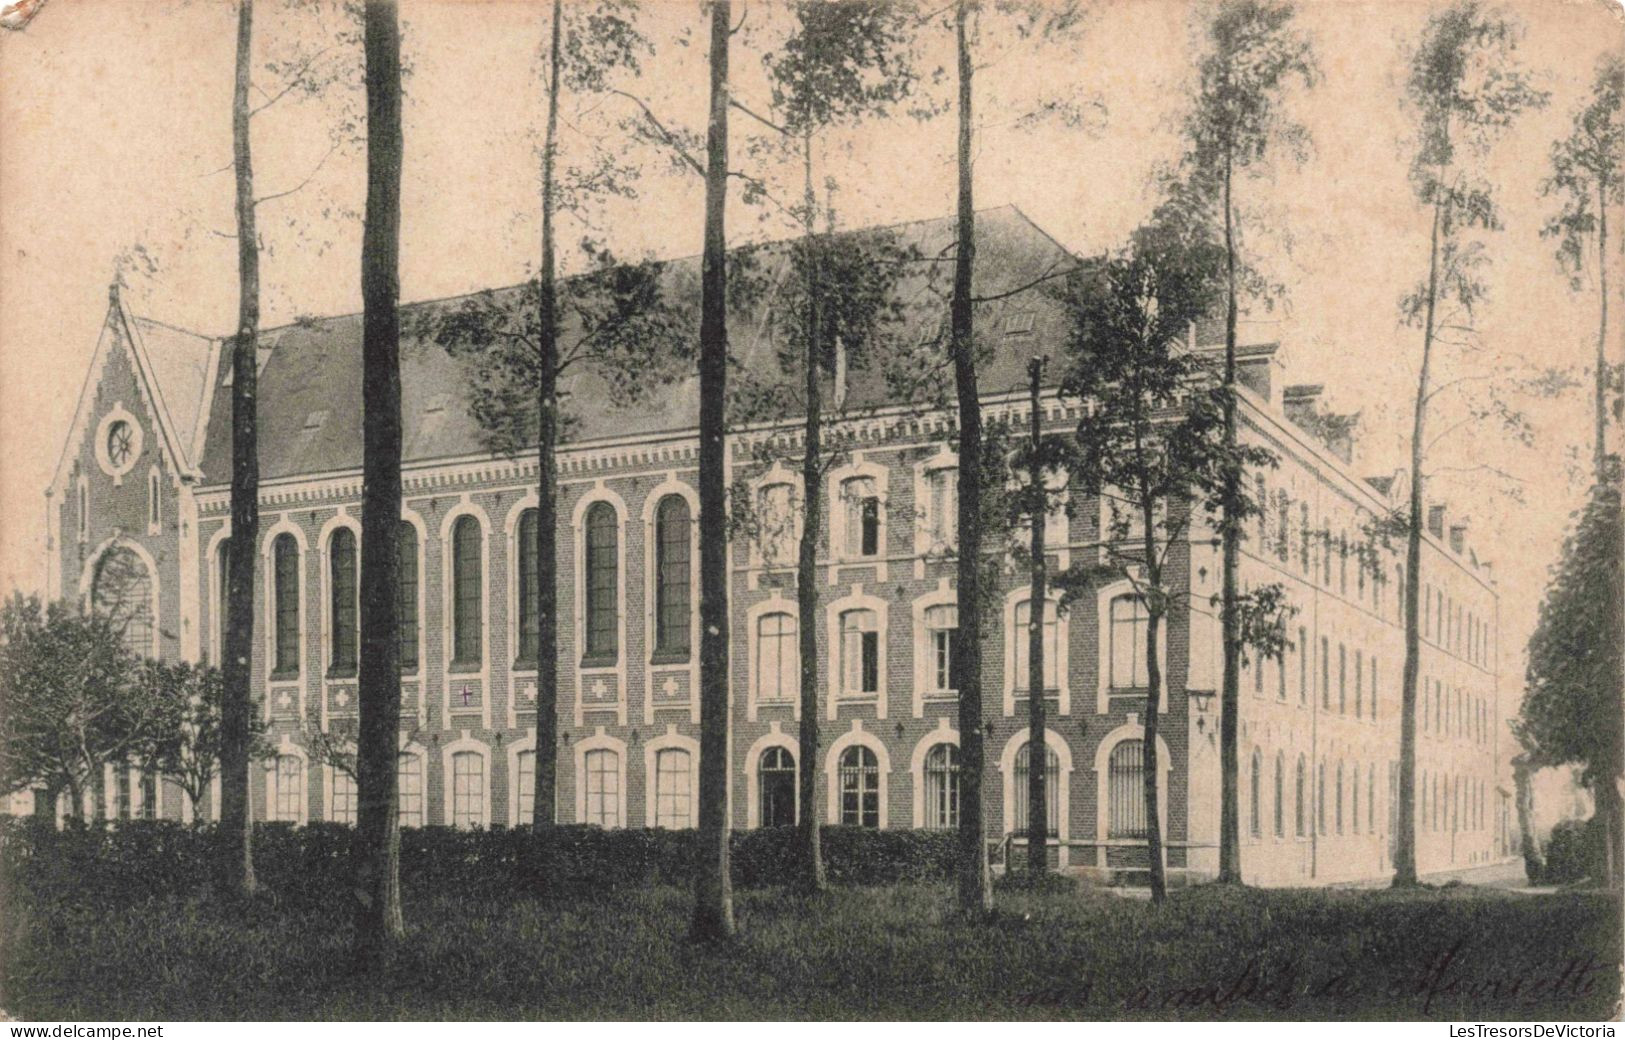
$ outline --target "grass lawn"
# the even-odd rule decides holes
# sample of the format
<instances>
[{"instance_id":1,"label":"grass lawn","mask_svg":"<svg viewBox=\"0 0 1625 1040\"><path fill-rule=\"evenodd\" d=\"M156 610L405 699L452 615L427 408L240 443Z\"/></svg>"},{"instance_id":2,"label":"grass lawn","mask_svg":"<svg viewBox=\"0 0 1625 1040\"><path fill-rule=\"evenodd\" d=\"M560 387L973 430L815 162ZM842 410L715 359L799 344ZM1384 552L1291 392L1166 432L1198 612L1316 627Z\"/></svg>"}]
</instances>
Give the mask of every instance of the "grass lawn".
<instances>
[{"instance_id":1,"label":"grass lawn","mask_svg":"<svg viewBox=\"0 0 1625 1040\"><path fill-rule=\"evenodd\" d=\"M808 900L770 889L737 893L740 940L727 948L699 948L683 940L690 896L674 888L639 890L592 902L408 900L409 939L400 957L381 977L362 979L346 970L347 927L340 909L289 911L269 902L234 915L202 899L165 899L115 911L57 904L4 906L0 1008L26 1019L670 1019L1327 1018L1593 1020L1615 1015L1620 984L1620 899L1595 892L1536 897L1461 886L1413 892L1195 889L1176 891L1162 908L1090 890L1000 893L998 915L975 924L955 918L945 885L842 889Z\"/></svg>"}]
</instances>

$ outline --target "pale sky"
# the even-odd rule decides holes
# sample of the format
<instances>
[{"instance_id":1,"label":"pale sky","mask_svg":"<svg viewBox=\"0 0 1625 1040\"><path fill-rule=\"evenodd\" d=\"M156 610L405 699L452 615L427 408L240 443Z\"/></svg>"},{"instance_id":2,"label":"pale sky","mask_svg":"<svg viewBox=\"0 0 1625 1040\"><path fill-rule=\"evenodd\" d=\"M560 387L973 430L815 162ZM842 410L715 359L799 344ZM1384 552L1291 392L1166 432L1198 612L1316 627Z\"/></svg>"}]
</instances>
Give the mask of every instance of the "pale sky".
<instances>
[{"instance_id":1,"label":"pale sky","mask_svg":"<svg viewBox=\"0 0 1625 1040\"><path fill-rule=\"evenodd\" d=\"M235 243L215 232L231 230L230 105L235 32L234 5L199 0L55 0L25 30L0 36L0 592L43 588L44 494L95 344L116 257L140 243L161 265L126 292L137 313L216 336L232 330L236 305ZM1325 76L1292 106L1316 142L1308 164L1243 187L1243 199L1291 237L1290 257L1276 240L1255 240L1289 297L1281 334L1291 382L1325 382L1332 406L1365 415L1357 464L1363 474L1390 474L1400 463L1421 337L1398 324L1398 299L1426 270L1427 224L1406 179L1410 119L1400 106L1404 54L1430 10L1424 3L1314 0L1299 10ZM1117 246L1154 206L1150 172L1178 153L1177 122L1190 90L1202 9L1177 0L1103 0L1080 37L1053 45L1004 46L979 76L978 207L1013 203L1068 247L1087 253ZM405 52L412 69L405 112L402 295L408 301L519 282L533 264L537 178L532 154L541 94L534 61L546 27L543 3L404 0ZM1594 348L1596 293L1572 294L1538 228L1556 205L1538 195L1551 142L1565 133L1603 52L1623 45L1616 0L1529 0L1508 6L1529 28L1521 53L1552 95L1548 109L1525 118L1495 151L1491 168L1506 226L1490 244L1489 300L1479 316L1478 368L1509 375L1527 364L1584 366ZM1503 601L1503 699L1518 696L1524 643L1580 484L1567 471L1589 458L1589 390L1559 400L1530 403L1539 439L1531 451L1480 428L1440 447L1439 468L1495 463L1518 480L1511 484L1478 471L1439 477L1434 486L1473 526L1468 539L1496 565ZM359 309L359 246L364 167L358 152L334 155L304 190L262 208L265 325ZM899 118L842 135L827 151L842 223L852 226L950 214L954 203L953 120ZM699 252L702 213L699 181L613 139L611 124L627 103L611 100L571 114L564 161L578 158L587 135L649 161L639 200L606 208L597 232L622 254L684 255ZM706 84L703 15L691 3L648 2L645 16L661 45L638 88L670 122L699 128ZM255 165L261 195L297 185L323 155L337 103L285 100L255 120ZM773 12L756 7L733 57L739 96L761 107L760 49L773 34ZM1034 102L1059 96L1093 97L1104 104L1088 129L1016 123ZM324 27L260 0L259 39L268 48L324 37ZM785 233L775 217L732 205L732 237ZM948 60L948 35L932 30L927 63Z\"/></svg>"}]
</instances>

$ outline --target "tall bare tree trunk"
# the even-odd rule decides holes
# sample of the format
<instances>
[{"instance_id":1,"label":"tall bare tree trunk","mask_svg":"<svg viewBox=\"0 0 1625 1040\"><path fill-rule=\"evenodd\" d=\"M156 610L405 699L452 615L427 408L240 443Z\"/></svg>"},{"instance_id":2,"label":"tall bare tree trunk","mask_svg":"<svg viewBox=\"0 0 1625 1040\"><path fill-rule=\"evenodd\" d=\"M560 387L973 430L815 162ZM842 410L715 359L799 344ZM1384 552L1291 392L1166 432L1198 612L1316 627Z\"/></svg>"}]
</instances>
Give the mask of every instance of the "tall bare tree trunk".
<instances>
[{"instance_id":1,"label":"tall bare tree trunk","mask_svg":"<svg viewBox=\"0 0 1625 1040\"><path fill-rule=\"evenodd\" d=\"M1035 876L1046 873L1048 865L1047 837L1047 728L1044 674L1045 659L1043 641L1045 616L1048 610L1046 587L1047 573L1045 539L1046 497L1043 468L1040 463L1042 443L1041 387L1044 359L1036 356L1029 363L1030 391L1030 437L1029 492L1031 503L1028 675L1029 727L1028 772L1028 871Z\"/></svg>"},{"instance_id":2,"label":"tall bare tree trunk","mask_svg":"<svg viewBox=\"0 0 1625 1040\"><path fill-rule=\"evenodd\" d=\"M1221 522L1222 567L1221 590L1221 633L1223 657L1220 703L1220 740L1221 790L1219 883L1241 884L1239 821L1239 779L1238 774L1240 637L1238 619L1238 579L1241 520L1237 503L1241 492L1241 475L1232 464L1226 464ZM1236 254L1232 198L1233 165L1227 154L1223 176L1224 229L1226 256L1226 311L1223 412L1225 444L1233 450L1238 437L1236 410L1237 322Z\"/></svg>"},{"instance_id":3,"label":"tall bare tree trunk","mask_svg":"<svg viewBox=\"0 0 1625 1040\"><path fill-rule=\"evenodd\" d=\"M253 709L250 686L254 619L254 575L258 537L257 376L256 348L259 319L259 261L250 142L250 92L252 85L252 0L240 0L233 105L233 147L239 276L239 317L232 348L232 446L231 533L228 545L224 637L222 650L223 692L221 727L221 831L225 834L219 878L222 892L250 896L256 887L252 855L253 824L249 804L250 713Z\"/></svg>"},{"instance_id":4,"label":"tall bare tree trunk","mask_svg":"<svg viewBox=\"0 0 1625 1040\"><path fill-rule=\"evenodd\" d=\"M1608 179L1605 172L1599 178L1598 268L1599 274L1599 327L1595 368L1595 457L1594 462L1597 484L1605 484L1609 477L1607 470L1607 393L1609 366L1607 355L1607 334L1609 294L1606 262L1608 246L1607 209Z\"/></svg>"},{"instance_id":5,"label":"tall bare tree trunk","mask_svg":"<svg viewBox=\"0 0 1625 1040\"><path fill-rule=\"evenodd\" d=\"M974 357L972 287L975 253L972 153L973 138L972 89L973 66L968 39L969 0L957 0L955 18L958 77L958 122L957 145L958 179L957 236L950 320L958 411L959 502L957 507L958 555L957 563L959 628L951 650L956 660L960 699L958 719L961 747L958 894L960 909L969 914L987 914L992 910L992 887L986 852L982 789L985 765L982 693L981 484L982 423Z\"/></svg>"},{"instance_id":6,"label":"tall bare tree trunk","mask_svg":"<svg viewBox=\"0 0 1625 1040\"><path fill-rule=\"evenodd\" d=\"M727 809L729 701L727 562L727 511L725 477L725 405L727 360L725 207L728 175L729 57L731 0L712 0L710 36L710 86L701 295L699 448L701 624L700 667L701 729L699 812L699 853L695 878L696 898L691 933L696 940L717 941L731 938L736 930L732 908Z\"/></svg>"},{"instance_id":7,"label":"tall bare tree trunk","mask_svg":"<svg viewBox=\"0 0 1625 1040\"><path fill-rule=\"evenodd\" d=\"M820 816L817 800L817 764L820 754L817 638L819 597L816 554L823 523L819 301L820 274L815 257L815 197L813 187L810 136L803 135L805 225L804 229L806 302L805 392L807 400L804 432L803 481L804 513L797 568L798 631L800 657L799 694L801 715L798 750L799 828L798 885L808 892L825 888L825 873L821 855Z\"/></svg>"},{"instance_id":8,"label":"tall bare tree trunk","mask_svg":"<svg viewBox=\"0 0 1625 1040\"><path fill-rule=\"evenodd\" d=\"M1161 565L1157 562L1154 510L1150 502L1143 502L1142 510L1148 589L1146 597L1147 620L1146 669L1148 687L1142 750L1142 761L1150 889L1153 902L1160 903L1166 898L1166 883L1160 813L1158 804L1159 762L1157 751L1160 700L1163 677L1157 651L1165 608L1162 593Z\"/></svg>"},{"instance_id":9,"label":"tall bare tree trunk","mask_svg":"<svg viewBox=\"0 0 1625 1040\"><path fill-rule=\"evenodd\" d=\"M1415 822L1416 722L1421 643L1419 616L1421 553L1424 521L1424 438L1426 413L1430 390L1430 369L1437 295L1439 238L1443 215L1443 203L1435 203L1430 242L1430 260L1424 326L1424 339L1413 418L1405 584L1403 588L1405 621L1405 656L1402 679L1401 736L1399 772L1399 813L1395 859L1394 887L1414 886L1418 882L1417 837Z\"/></svg>"},{"instance_id":10,"label":"tall bare tree trunk","mask_svg":"<svg viewBox=\"0 0 1625 1040\"><path fill-rule=\"evenodd\" d=\"M400 191L402 158L400 35L395 0L367 0L364 31L367 107L367 192L361 260L363 311L364 456L360 592L361 614L359 688L357 887L359 900L356 941L363 960L382 959L405 933L400 905L397 770L400 734L399 527L401 520L401 389L399 359L399 287Z\"/></svg>"},{"instance_id":11,"label":"tall bare tree trunk","mask_svg":"<svg viewBox=\"0 0 1625 1040\"><path fill-rule=\"evenodd\" d=\"M542 167L542 221L538 300L538 420L538 468L536 540L537 614L537 669L535 705L533 828L540 832L555 823L558 730L557 724L558 629L557 616L557 463L558 411L557 388L558 364L554 213L556 205L555 165L556 161L561 38L563 30L561 1L554 0L549 55L547 118Z\"/></svg>"}]
</instances>

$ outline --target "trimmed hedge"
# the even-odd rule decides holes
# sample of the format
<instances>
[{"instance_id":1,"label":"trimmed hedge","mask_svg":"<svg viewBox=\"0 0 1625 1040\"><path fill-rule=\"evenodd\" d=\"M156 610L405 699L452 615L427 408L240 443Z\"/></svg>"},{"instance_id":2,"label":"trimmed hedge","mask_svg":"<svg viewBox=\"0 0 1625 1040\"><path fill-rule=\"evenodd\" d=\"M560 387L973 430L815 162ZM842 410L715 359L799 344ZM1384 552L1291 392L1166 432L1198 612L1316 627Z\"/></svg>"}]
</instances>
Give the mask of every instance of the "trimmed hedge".
<instances>
[{"instance_id":1,"label":"trimmed hedge","mask_svg":"<svg viewBox=\"0 0 1625 1040\"><path fill-rule=\"evenodd\" d=\"M450 892L480 896L593 897L627 889L688 883L692 877L697 837L695 832L648 829L609 830L574 824L555 828L545 842L528 828L466 831L437 826L401 831L400 868L403 892L414 897ZM36 818L0 819L0 882L6 891L39 899L116 905L203 892L208 886L222 837L215 826L158 821L69 824L61 831ZM326 822L297 828L282 822L256 825L253 854L257 879L280 901L321 904L348 890L354 828ZM821 843L829 881L845 885L876 885L945 879L951 877L957 839L953 831L886 831L849 827L824 827ZM730 851L735 886L752 888L783 884L792 876L795 833L793 827L734 832Z\"/></svg>"},{"instance_id":2,"label":"trimmed hedge","mask_svg":"<svg viewBox=\"0 0 1625 1040\"><path fill-rule=\"evenodd\" d=\"M1554 826L1545 851L1545 868L1539 881L1548 884L1569 884L1589 878L1599 882L1606 873L1603 829L1600 818L1595 815L1586 820L1570 819L1561 821Z\"/></svg>"}]
</instances>

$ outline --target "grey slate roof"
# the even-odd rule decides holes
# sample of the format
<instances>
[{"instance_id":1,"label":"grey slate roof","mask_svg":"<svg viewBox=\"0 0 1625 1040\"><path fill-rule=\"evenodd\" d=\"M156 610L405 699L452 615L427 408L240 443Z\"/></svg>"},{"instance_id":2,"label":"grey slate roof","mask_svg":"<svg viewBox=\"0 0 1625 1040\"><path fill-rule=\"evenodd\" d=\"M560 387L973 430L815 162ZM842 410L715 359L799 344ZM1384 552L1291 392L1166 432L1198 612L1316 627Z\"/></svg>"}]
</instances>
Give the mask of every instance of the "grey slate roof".
<instances>
[{"instance_id":1,"label":"grey slate roof","mask_svg":"<svg viewBox=\"0 0 1625 1040\"><path fill-rule=\"evenodd\" d=\"M362 463L361 315L348 315L302 321L261 332L259 447L262 479L358 470ZM462 297L402 305L403 457L409 463L484 454L478 423L469 415L467 390L471 362L409 333L425 309L453 307ZM986 358L979 374L982 394L1024 387L1026 362L1034 353L1055 353L1064 339L1060 305L1036 286L1014 296L978 305L978 340ZM576 422L569 439L579 441L693 429L698 421L698 375L674 381L633 406L616 407L601 376L584 369L564 384ZM975 291L979 297L995 296L1070 266L1072 256L1012 205L979 212ZM216 374L201 465L205 486L230 482L230 359L223 359ZM949 262L918 265L941 271L930 285L924 273L905 279L899 286L911 318L926 336L945 320ZM923 257L952 257L953 220L940 218L890 227L899 244L916 246ZM772 351L755 333L758 324L736 314L730 317L730 350L747 368L771 364ZM1018 313L1032 315L1032 330L1006 335L1006 318ZM671 261L671 268L698 267L698 257ZM518 297L519 287L496 290L496 295ZM871 387L856 392L872 395L881 391ZM692 276L680 284L698 285Z\"/></svg>"}]
</instances>

